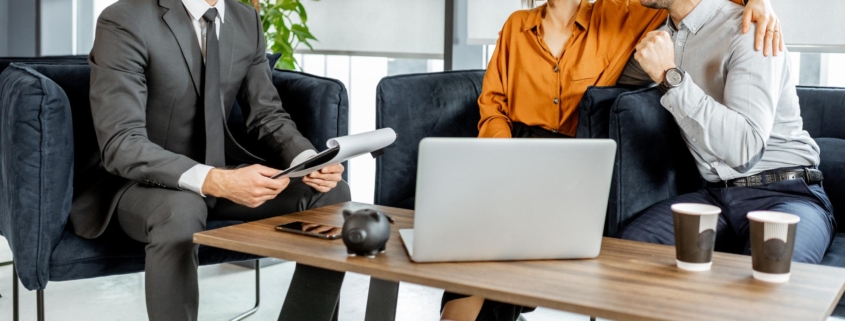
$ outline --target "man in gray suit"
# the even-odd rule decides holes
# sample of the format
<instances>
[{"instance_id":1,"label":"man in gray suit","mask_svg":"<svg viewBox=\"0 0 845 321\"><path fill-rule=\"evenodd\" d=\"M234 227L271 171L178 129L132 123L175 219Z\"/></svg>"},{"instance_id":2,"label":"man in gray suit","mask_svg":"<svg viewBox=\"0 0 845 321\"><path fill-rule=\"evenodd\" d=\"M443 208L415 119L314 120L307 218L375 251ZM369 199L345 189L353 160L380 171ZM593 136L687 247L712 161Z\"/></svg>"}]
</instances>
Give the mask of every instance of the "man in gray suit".
<instances>
[{"instance_id":1,"label":"man in gray suit","mask_svg":"<svg viewBox=\"0 0 845 321\"><path fill-rule=\"evenodd\" d=\"M88 238L99 237L110 223L118 225L133 239L146 243L146 287L147 309L151 320L196 320L198 311L197 246L192 243L192 234L204 230L208 219L254 220L350 200L348 185L340 179L344 168L339 165L320 170L301 179L269 178L279 170L261 165L234 167L245 162L284 168L303 161L316 154L310 142L299 133L289 115L282 109L280 99L271 81L261 21L255 10L234 0L122 0L104 10L98 20L95 43L88 60L92 69L90 101L103 167L99 175L84 178L96 181L74 200L70 219L77 235ZM266 160L253 156L234 141L224 123L236 99L244 110L248 132L263 144L269 156ZM342 280L336 272L322 271L327 279ZM241 160L234 164L225 162L227 158Z\"/></svg>"}]
</instances>

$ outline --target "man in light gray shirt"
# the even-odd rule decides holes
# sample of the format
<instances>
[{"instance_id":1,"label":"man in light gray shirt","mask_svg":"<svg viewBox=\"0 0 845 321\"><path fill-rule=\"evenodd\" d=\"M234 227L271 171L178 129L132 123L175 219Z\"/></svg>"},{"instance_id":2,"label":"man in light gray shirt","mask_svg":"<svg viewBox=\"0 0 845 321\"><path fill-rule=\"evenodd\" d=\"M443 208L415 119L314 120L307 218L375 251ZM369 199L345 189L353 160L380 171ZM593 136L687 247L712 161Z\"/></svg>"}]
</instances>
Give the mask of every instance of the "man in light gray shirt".
<instances>
[{"instance_id":1,"label":"man in light gray shirt","mask_svg":"<svg viewBox=\"0 0 845 321\"><path fill-rule=\"evenodd\" d=\"M822 175L817 169L819 162L819 147L803 128L796 88L787 52L768 58L753 50L754 32L741 33L743 7L726 0L640 0L644 6L670 11L666 25L651 33L637 46L637 50L619 80L619 84L636 84L657 83L662 96L660 105L673 115L704 179L709 182L706 188L659 203L646 210L623 231L622 238L654 243L674 244L673 218L670 206L675 203L702 203L715 205L722 209L717 232L717 249L749 253L747 212L755 210L769 210L790 213L800 216L793 260L819 264L832 238L834 225L831 205L821 185Z\"/></svg>"}]
</instances>

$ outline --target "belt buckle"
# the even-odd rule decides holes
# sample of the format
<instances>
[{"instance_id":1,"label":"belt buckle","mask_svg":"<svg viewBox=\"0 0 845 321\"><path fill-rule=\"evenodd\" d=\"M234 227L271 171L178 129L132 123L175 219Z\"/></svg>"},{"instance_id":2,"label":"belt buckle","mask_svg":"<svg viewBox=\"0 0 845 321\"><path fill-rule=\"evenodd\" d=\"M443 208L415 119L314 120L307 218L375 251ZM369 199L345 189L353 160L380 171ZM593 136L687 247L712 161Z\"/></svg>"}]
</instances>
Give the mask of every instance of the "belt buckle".
<instances>
[{"instance_id":1,"label":"belt buckle","mask_svg":"<svg viewBox=\"0 0 845 321\"><path fill-rule=\"evenodd\" d=\"M792 180L796 179L796 173L794 172L787 172L786 175L786 180Z\"/></svg>"}]
</instances>

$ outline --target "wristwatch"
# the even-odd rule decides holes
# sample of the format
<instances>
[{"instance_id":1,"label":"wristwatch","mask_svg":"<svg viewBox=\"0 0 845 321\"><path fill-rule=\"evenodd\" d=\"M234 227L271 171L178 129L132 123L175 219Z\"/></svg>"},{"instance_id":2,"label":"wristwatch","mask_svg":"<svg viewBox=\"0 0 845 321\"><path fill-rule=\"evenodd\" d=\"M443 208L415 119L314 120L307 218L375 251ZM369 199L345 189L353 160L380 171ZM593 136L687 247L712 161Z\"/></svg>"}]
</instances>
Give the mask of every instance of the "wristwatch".
<instances>
[{"instance_id":1,"label":"wristwatch","mask_svg":"<svg viewBox=\"0 0 845 321\"><path fill-rule=\"evenodd\" d=\"M671 89L680 86L685 77L685 73L682 69L678 68L671 68L666 71L664 76L664 80L658 85L658 89L660 93L664 95Z\"/></svg>"}]
</instances>

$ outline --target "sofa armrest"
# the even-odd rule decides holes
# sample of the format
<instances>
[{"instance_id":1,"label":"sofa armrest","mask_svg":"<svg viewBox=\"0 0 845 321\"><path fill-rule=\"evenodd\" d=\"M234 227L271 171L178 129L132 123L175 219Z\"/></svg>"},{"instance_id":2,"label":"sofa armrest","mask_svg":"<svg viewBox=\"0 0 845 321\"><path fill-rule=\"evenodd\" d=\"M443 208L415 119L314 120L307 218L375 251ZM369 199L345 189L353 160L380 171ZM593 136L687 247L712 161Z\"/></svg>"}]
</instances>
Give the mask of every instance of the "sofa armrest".
<instances>
[{"instance_id":1,"label":"sofa armrest","mask_svg":"<svg viewBox=\"0 0 845 321\"><path fill-rule=\"evenodd\" d=\"M385 149L385 154L376 160L376 175L375 204L407 208L413 208L414 202L419 142L426 137L478 137L477 127L480 117L477 101L480 94L484 71L476 70L394 76L382 79L377 87L376 128L390 127L395 130L398 136L394 144Z\"/></svg>"},{"instance_id":2,"label":"sofa armrest","mask_svg":"<svg viewBox=\"0 0 845 321\"><path fill-rule=\"evenodd\" d=\"M610 111L619 95L628 92L641 89L640 87L618 86L608 87L601 87L591 86L586 90L578 107L579 119L576 136L578 138L608 138L609 132L609 125Z\"/></svg>"},{"instance_id":3,"label":"sofa armrest","mask_svg":"<svg viewBox=\"0 0 845 321\"><path fill-rule=\"evenodd\" d=\"M71 206L73 189L74 149L72 115L68 98L59 86L48 78L26 66L13 64L0 75L0 232L8 239L21 281L26 288L32 290L44 288L49 280L49 261L54 247L58 244L66 225Z\"/></svg>"},{"instance_id":4,"label":"sofa armrest","mask_svg":"<svg viewBox=\"0 0 845 321\"><path fill-rule=\"evenodd\" d=\"M703 185L703 181L695 166L695 162L682 137L680 130L671 114L660 105L660 95L655 87L621 94L616 100L610 112L609 132L610 138L616 141L618 146L606 221L606 235L618 238L623 227L631 221L640 212L656 203L677 195L694 191Z\"/></svg>"}]
</instances>

